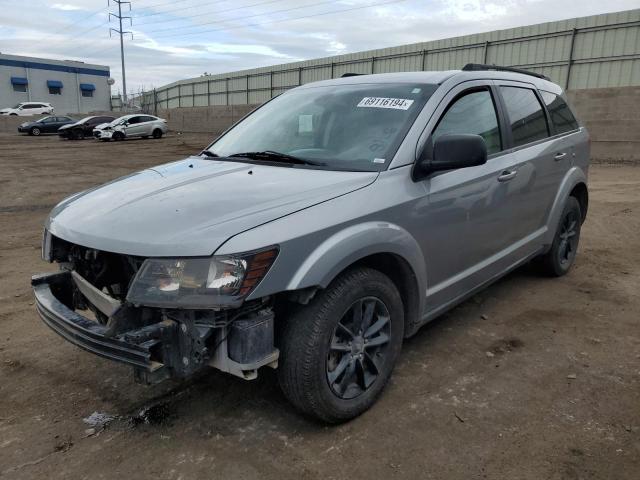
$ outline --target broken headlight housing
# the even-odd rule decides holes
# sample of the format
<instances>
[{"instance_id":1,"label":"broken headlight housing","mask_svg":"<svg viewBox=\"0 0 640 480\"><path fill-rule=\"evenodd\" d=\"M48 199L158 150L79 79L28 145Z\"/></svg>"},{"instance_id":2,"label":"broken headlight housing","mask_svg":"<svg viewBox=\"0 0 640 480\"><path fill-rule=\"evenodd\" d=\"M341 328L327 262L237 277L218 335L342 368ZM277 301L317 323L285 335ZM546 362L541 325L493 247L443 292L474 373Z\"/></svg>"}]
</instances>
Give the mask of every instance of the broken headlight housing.
<instances>
[{"instance_id":1,"label":"broken headlight housing","mask_svg":"<svg viewBox=\"0 0 640 480\"><path fill-rule=\"evenodd\" d=\"M258 284L266 274L276 258L278 251L274 246L260 251L236 255L229 255L200 258L154 258L145 260L133 280L127 296L127 301L135 305L140 305L171 308L202 309L239 305L242 301Z\"/></svg>"}]
</instances>

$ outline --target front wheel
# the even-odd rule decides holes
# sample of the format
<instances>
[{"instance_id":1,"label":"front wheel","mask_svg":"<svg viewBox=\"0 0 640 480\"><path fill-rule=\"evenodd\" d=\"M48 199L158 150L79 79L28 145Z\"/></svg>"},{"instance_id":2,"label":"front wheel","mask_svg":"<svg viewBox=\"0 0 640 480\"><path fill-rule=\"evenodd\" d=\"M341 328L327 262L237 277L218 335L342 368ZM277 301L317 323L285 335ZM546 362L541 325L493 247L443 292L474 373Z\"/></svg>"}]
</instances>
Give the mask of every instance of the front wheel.
<instances>
[{"instance_id":1,"label":"front wheel","mask_svg":"<svg viewBox=\"0 0 640 480\"><path fill-rule=\"evenodd\" d=\"M577 251L581 229L582 217L580 205L577 199L571 196L568 199L564 209L561 215L560 221L550 250L539 259L541 267L544 273L551 276L561 276L566 274L574 263Z\"/></svg>"},{"instance_id":2,"label":"front wheel","mask_svg":"<svg viewBox=\"0 0 640 480\"><path fill-rule=\"evenodd\" d=\"M391 374L402 343L404 328L403 304L399 292L391 280L379 271L368 268L356 268L346 272L333 281L326 290L321 291L307 306L301 307L287 319L281 339L281 358L278 372L281 388L288 399L301 411L328 423L339 423L356 417L371 407L383 390Z\"/></svg>"},{"instance_id":3,"label":"front wheel","mask_svg":"<svg viewBox=\"0 0 640 480\"><path fill-rule=\"evenodd\" d=\"M29 133L34 136L39 136L41 134L41 130L39 128L35 127L31 129Z\"/></svg>"},{"instance_id":4,"label":"front wheel","mask_svg":"<svg viewBox=\"0 0 640 480\"><path fill-rule=\"evenodd\" d=\"M121 132L115 132L112 136L113 140L115 141L119 141L124 140L125 137L123 133Z\"/></svg>"}]
</instances>

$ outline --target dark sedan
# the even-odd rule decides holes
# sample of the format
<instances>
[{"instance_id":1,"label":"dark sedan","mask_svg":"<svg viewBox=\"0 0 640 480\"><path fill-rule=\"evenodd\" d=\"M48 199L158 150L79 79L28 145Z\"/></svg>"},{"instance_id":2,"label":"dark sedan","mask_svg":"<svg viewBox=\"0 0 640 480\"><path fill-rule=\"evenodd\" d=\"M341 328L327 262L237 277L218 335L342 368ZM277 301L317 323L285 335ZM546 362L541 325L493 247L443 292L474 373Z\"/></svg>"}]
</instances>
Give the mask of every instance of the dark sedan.
<instances>
[{"instance_id":1,"label":"dark sedan","mask_svg":"<svg viewBox=\"0 0 640 480\"><path fill-rule=\"evenodd\" d=\"M86 137L92 137L93 129L98 125L105 123L110 123L116 118L112 116L90 116L82 119L75 123L62 126L58 130L58 134L61 138L65 138L75 140L80 140Z\"/></svg>"},{"instance_id":2,"label":"dark sedan","mask_svg":"<svg viewBox=\"0 0 640 480\"><path fill-rule=\"evenodd\" d=\"M58 129L62 126L75 123L75 120L67 116L48 116L35 121L22 123L18 128L18 132L36 136L46 133L57 133Z\"/></svg>"}]
</instances>

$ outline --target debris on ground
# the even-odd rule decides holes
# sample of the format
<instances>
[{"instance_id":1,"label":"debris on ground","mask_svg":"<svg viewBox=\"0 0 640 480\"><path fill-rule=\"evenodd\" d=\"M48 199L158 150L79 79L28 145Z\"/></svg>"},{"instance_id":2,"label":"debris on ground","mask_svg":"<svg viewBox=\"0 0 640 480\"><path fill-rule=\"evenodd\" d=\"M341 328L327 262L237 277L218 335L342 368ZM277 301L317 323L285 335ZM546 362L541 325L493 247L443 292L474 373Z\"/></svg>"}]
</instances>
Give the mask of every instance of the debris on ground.
<instances>
[{"instance_id":1,"label":"debris on ground","mask_svg":"<svg viewBox=\"0 0 640 480\"><path fill-rule=\"evenodd\" d=\"M83 422L91 426L95 430L102 429L106 427L109 423L115 420L116 416L107 413L94 411L92 414L85 418L83 418Z\"/></svg>"},{"instance_id":2,"label":"debris on ground","mask_svg":"<svg viewBox=\"0 0 640 480\"><path fill-rule=\"evenodd\" d=\"M577 379L577 375L575 373L567 375L567 379L572 379L570 380Z\"/></svg>"}]
</instances>

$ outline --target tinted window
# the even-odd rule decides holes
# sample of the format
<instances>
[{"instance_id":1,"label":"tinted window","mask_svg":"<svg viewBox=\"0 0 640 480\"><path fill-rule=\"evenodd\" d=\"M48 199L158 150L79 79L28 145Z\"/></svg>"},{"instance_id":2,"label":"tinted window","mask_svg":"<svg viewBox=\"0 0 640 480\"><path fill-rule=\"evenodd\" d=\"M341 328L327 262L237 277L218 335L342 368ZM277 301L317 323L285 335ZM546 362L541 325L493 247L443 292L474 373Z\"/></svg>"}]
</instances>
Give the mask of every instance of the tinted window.
<instances>
[{"instance_id":1,"label":"tinted window","mask_svg":"<svg viewBox=\"0 0 640 480\"><path fill-rule=\"evenodd\" d=\"M27 92L27 85L23 84L13 84L13 90L17 92Z\"/></svg>"},{"instance_id":2,"label":"tinted window","mask_svg":"<svg viewBox=\"0 0 640 480\"><path fill-rule=\"evenodd\" d=\"M127 121L130 125L132 124L136 124L141 122L140 117L133 117L129 119Z\"/></svg>"},{"instance_id":3,"label":"tinted window","mask_svg":"<svg viewBox=\"0 0 640 480\"><path fill-rule=\"evenodd\" d=\"M93 91L89 90L81 90L81 93L82 97L93 97Z\"/></svg>"},{"instance_id":4,"label":"tinted window","mask_svg":"<svg viewBox=\"0 0 640 480\"><path fill-rule=\"evenodd\" d=\"M60 122L66 122L71 121L73 120L69 117L57 117L57 120Z\"/></svg>"},{"instance_id":5,"label":"tinted window","mask_svg":"<svg viewBox=\"0 0 640 480\"><path fill-rule=\"evenodd\" d=\"M578 123L569 107L562 97L559 96L552 93L543 91L542 96L550 115L557 134L563 133L574 130L578 128Z\"/></svg>"},{"instance_id":6,"label":"tinted window","mask_svg":"<svg viewBox=\"0 0 640 480\"><path fill-rule=\"evenodd\" d=\"M61 87L50 87L52 86L48 87L49 93L49 94L56 95L61 95Z\"/></svg>"},{"instance_id":7,"label":"tinted window","mask_svg":"<svg viewBox=\"0 0 640 480\"><path fill-rule=\"evenodd\" d=\"M499 152L501 148L501 141L496 112L490 92L485 90L468 93L454 101L449 107L439 122L433 134L433 140L444 134L476 134L482 136L486 142L488 154Z\"/></svg>"},{"instance_id":8,"label":"tinted window","mask_svg":"<svg viewBox=\"0 0 640 480\"><path fill-rule=\"evenodd\" d=\"M143 116L143 121L148 122L157 120L156 119L156 118L151 116L145 116L144 118Z\"/></svg>"},{"instance_id":9,"label":"tinted window","mask_svg":"<svg viewBox=\"0 0 640 480\"><path fill-rule=\"evenodd\" d=\"M22 109L29 109L36 108L40 108L40 105L37 105L27 104L22 106Z\"/></svg>"},{"instance_id":10,"label":"tinted window","mask_svg":"<svg viewBox=\"0 0 640 480\"><path fill-rule=\"evenodd\" d=\"M546 138L549 134L545 115L541 105L533 90L525 88L513 87L501 87L502 96L503 96L510 122L513 135L514 146L518 146Z\"/></svg>"}]
</instances>

